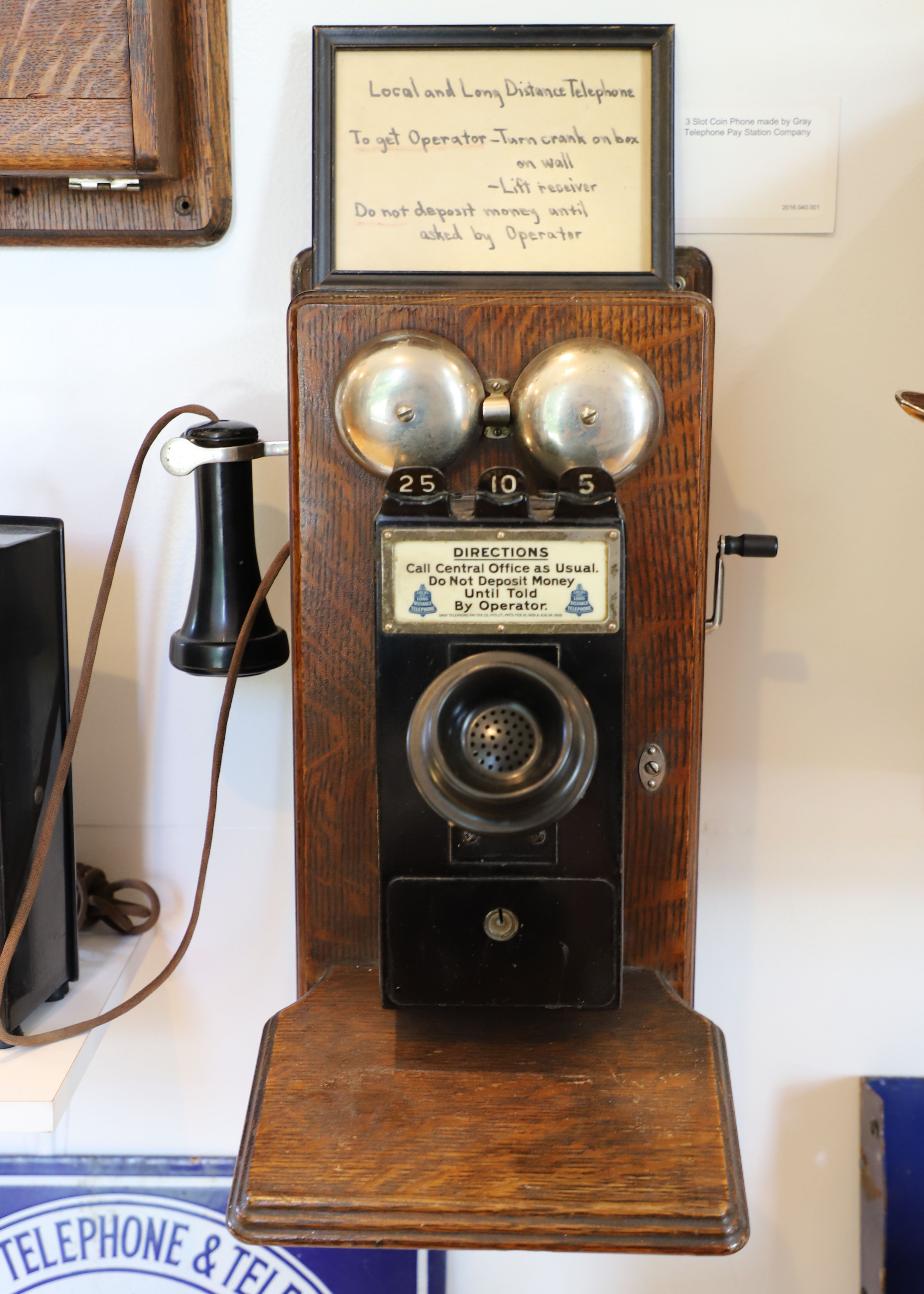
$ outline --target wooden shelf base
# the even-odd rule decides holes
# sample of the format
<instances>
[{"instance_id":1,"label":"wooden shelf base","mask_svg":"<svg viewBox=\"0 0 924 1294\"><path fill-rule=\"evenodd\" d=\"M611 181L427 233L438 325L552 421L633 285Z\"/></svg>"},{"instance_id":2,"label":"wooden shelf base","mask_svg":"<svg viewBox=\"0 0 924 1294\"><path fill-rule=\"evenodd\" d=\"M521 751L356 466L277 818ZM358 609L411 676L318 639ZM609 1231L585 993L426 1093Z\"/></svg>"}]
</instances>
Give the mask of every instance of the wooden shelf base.
<instances>
[{"instance_id":1,"label":"wooden shelf base","mask_svg":"<svg viewBox=\"0 0 924 1294\"><path fill-rule=\"evenodd\" d=\"M376 968L335 966L303 998L271 1019L265 1031L229 1207L228 1223L239 1238L261 1244L731 1253L745 1244L748 1223L724 1044L720 1029L687 1007L651 970L627 970L621 1010L472 1013L455 1010L393 1011L381 1007Z\"/></svg>"}]
</instances>

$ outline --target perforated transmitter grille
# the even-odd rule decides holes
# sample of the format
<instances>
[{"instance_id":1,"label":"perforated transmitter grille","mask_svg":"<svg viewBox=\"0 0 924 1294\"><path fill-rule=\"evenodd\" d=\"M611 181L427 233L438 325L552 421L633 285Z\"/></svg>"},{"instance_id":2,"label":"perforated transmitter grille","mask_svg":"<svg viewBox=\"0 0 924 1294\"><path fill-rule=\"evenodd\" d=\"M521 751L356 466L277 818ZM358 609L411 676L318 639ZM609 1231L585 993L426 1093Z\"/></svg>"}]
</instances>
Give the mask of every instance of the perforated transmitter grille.
<instances>
[{"instance_id":1,"label":"perforated transmitter grille","mask_svg":"<svg viewBox=\"0 0 924 1294\"><path fill-rule=\"evenodd\" d=\"M465 738L465 752L469 761L485 772L498 776L513 774L525 767L535 756L540 742L539 727L526 710L517 705L499 704L479 712L469 722Z\"/></svg>"}]
</instances>

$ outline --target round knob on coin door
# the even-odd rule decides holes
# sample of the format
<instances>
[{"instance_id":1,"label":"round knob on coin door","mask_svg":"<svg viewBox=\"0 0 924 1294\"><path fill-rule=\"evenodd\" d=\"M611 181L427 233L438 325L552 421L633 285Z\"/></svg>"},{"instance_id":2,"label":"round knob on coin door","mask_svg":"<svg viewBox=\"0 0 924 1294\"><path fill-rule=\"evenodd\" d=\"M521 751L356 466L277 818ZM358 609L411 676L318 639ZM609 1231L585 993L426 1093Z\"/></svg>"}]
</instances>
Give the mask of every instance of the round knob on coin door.
<instances>
[{"instance_id":1,"label":"round knob on coin door","mask_svg":"<svg viewBox=\"0 0 924 1294\"><path fill-rule=\"evenodd\" d=\"M617 481L636 471L653 452L664 425L664 405L660 387L650 368L639 356L610 341L597 338L577 338L557 343L536 356L521 373L510 394L514 433L522 447L548 476L556 478L572 467L603 468Z\"/></svg>"},{"instance_id":2,"label":"round knob on coin door","mask_svg":"<svg viewBox=\"0 0 924 1294\"><path fill-rule=\"evenodd\" d=\"M355 352L339 375L334 396L334 412L336 427L349 453L375 475L386 476L395 468L410 465L446 468L479 438L484 387L473 364L458 347L442 337L419 331L396 331L380 335Z\"/></svg>"},{"instance_id":3,"label":"round knob on coin door","mask_svg":"<svg viewBox=\"0 0 924 1294\"><path fill-rule=\"evenodd\" d=\"M411 717L407 738L407 754L414 784L428 806L450 823L480 834L521 832L559 820L583 797L593 774L597 755L597 733L589 703L575 683L550 662L523 651L482 651L458 661L439 674L419 698Z\"/></svg>"}]
</instances>

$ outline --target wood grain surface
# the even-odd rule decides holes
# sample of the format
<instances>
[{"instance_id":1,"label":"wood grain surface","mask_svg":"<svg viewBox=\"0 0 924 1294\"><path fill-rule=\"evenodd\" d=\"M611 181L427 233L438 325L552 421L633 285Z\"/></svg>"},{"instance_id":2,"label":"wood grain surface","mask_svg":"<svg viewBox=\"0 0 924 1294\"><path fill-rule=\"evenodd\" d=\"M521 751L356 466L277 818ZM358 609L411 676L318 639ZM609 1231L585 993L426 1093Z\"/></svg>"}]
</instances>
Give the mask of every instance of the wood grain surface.
<instances>
[{"instance_id":1,"label":"wood grain surface","mask_svg":"<svg viewBox=\"0 0 924 1294\"><path fill-rule=\"evenodd\" d=\"M131 99L134 170L140 175L174 175L177 163L177 96L175 73L173 31L175 19L174 0L128 0L128 43L131 74Z\"/></svg>"},{"instance_id":2,"label":"wood grain surface","mask_svg":"<svg viewBox=\"0 0 924 1294\"><path fill-rule=\"evenodd\" d=\"M130 92L127 37L128 16L125 0L5 0L0 5L0 99L128 100Z\"/></svg>"},{"instance_id":3,"label":"wood grain surface","mask_svg":"<svg viewBox=\"0 0 924 1294\"><path fill-rule=\"evenodd\" d=\"M50 174L94 168L131 171L134 161L126 0L95 0L85 5L75 0L5 0L0 7L0 171Z\"/></svg>"},{"instance_id":4,"label":"wood grain surface","mask_svg":"<svg viewBox=\"0 0 924 1294\"><path fill-rule=\"evenodd\" d=\"M26 175L36 173L65 176L90 170L96 172L134 173L131 103L129 99L70 101L53 98L21 101L0 100L0 168L3 172Z\"/></svg>"},{"instance_id":5,"label":"wood grain surface","mask_svg":"<svg viewBox=\"0 0 924 1294\"><path fill-rule=\"evenodd\" d=\"M231 196L226 0L0 0L0 243L207 244L221 236L230 222ZM69 192L65 176L81 174L141 174L141 192ZM67 57L49 57L49 40L68 49ZM110 41L119 48L118 72ZM44 174L27 173L41 163ZM129 49L135 59L129 76Z\"/></svg>"},{"instance_id":6,"label":"wood grain surface","mask_svg":"<svg viewBox=\"0 0 924 1294\"><path fill-rule=\"evenodd\" d=\"M372 526L382 483L359 468L341 447L330 408L337 373L357 347L390 328L417 328L450 338L470 356L482 376L515 378L529 359L554 342L573 336L604 336L637 352L650 364L664 391L667 427L653 459L619 491L627 522L627 718L625 955L628 964L659 970L688 1001L692 992L699 784L713 326L711 304L694 293L395 294L310 292L295 298L290 311L292 450L295 790L299 971L302 992L332 963L376 961L378 936L374 723ZM645 792L634 769L639 755L649 741L657 741L667 754L668 774L656 795ZM450 474L453 489L471 488L481 468L512 457L511 446L484 441L479 452Z\"/></svg>"},{"instance_id":7,"label":"wood grain surface","mask_svg":"<svg viewBox=\"0 0 924 1294\"><path fill-rule=\"evenodd\" d=\"M679 246L675 248L675 269L678 287L698 293L712 299L713 293L713 272L710 258L700 249L695 247ZM307 247L295 256L291 268L291 296L295 296L312 290L314 286L313 250Z\"/></svg>"},{"instance_id":8,"label":"wood grain surface","mask_svg":"<svg viewBox=\"0 0 924 1294\"><path fill-rule=\"evenodd\" d=\"M0 170L16 174L77 174L90 171L170 174L176 159L176 122L173 47L173 0L91 0L10 0L0 7Z\"/></svg>"},{"instance_id":9,"label":"wood grain surface","mask_svg":"<svg viewBox=\"0 0 924 1294\"><path fill-rule=\"evenodd\" d=\"M620 1011L488 1012L382 1009L375 969L337 966L306 996L267 1025L229 1206L229 1225L238 1236L253 1243L622 1250L719 1254L733 1252L747 1240L748 1226L723 1039L715 1026L683 1005L653 972L630 971Z\"/></svg>"}]
</instances>

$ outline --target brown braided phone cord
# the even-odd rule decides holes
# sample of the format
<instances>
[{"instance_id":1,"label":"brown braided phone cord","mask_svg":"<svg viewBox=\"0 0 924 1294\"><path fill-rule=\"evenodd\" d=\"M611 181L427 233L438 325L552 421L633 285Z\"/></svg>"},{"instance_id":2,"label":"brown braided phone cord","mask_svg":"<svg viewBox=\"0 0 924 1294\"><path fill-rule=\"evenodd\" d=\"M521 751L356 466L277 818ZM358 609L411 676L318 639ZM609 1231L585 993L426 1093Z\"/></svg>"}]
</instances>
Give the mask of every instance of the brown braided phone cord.
<instances>
[{"instance_id":1,"label":"brown braided phone cord","mask_svg":"<svg viewBox=\"0 0 924 1294\"><path fill-rule=\"evenodd\" d=\"M76 866L77 886L77 931L89 928L100 921L122 936L134 936L145 932L153 927L159 919L161 908L159 897L151 885L137 878L125 878L110 882L102 869L78 862ZM119 897L126 892L141 895L147 903Z\"/></svg>"},{"instance_id":2,"label":"brown braided phone cord","mask_svg":"<svg viewBox=\"0 0 924 1294\"><path fill-rule=\"evenodd\" d=\"M144 460L154 441L171 420L184 413L194 413L215 422L217 414L202 405L191 404L174 407L155 422L146 435L133 462L100 583L69 723L51 788L46 800L26 884L15 916L0 953L0 997L2 1001L11 964L38 892L61 805L87 698L105 611ZM16 1035L0 1026L0 1041L9 1046L39 1046L73 1037L120 1017L145 1000L170 977L187 951L197 925L206 878L216 815L218 786L229 713L243 655L256 615L268 592L288 558L291 545L287 542L269 565L254 596L238 636L228 672L219 712L213 749L207 818L191 915L179 944L168 963L150 982L119 1005L94 1017L36 1035Z\"/></svg>"}]
</instances>

